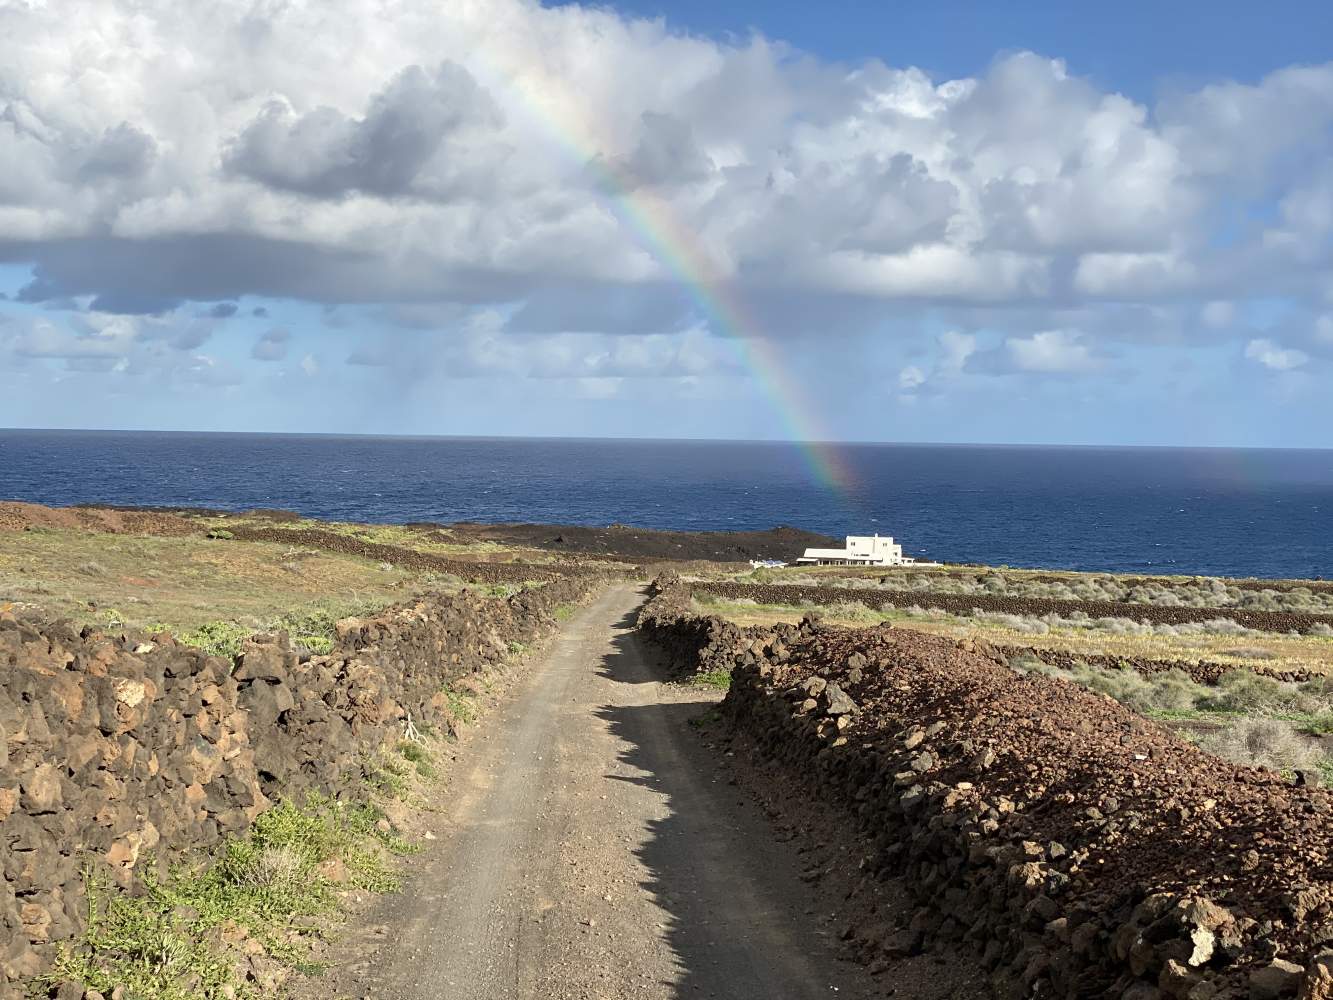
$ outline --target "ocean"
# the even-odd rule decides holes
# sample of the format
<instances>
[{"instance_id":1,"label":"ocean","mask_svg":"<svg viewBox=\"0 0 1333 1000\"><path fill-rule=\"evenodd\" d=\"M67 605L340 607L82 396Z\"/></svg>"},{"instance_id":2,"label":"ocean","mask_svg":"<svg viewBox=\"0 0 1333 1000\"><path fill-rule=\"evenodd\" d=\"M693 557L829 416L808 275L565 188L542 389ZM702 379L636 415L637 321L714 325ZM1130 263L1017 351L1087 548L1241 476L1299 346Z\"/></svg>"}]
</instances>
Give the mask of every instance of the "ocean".
<instances>
[{"instance_id":1,"label":"ocean","mask_svg":"<svg viewBox=\"0 0 1333 1000\"><path fill-rule=\"evenodd\" d=\"M702 530L761 529L786 524L834 535L879 533L895 536L908 554L947 561L1084 570L1276 577L1327 577L1333 571L1333 451L863 444L837 446L837 461L848 473L845 485L831 488L813 471L802 448L784 443L395 437L0 430L0 498L59 504L98 502L121 505L288 509L318 518L383 522L516 521Z\"/></svg>"}]
</instances>

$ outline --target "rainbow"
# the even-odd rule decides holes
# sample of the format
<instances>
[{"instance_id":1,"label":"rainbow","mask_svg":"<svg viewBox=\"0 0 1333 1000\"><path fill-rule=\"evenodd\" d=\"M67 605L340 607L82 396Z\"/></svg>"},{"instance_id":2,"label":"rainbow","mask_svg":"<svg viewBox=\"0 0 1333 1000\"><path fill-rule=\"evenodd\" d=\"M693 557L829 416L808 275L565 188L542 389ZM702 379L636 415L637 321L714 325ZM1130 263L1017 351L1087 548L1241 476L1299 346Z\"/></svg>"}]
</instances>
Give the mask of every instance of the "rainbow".
<instances>
[{"instance_id":1,"label":"rainbow","mask_svg":"<svg viewBox=\"0 0 1333 1000\"><path fill-rule=\"evenodd\" d=\"M729 345L738 362L748 371L771 404L791 443L797 446L814 481L844 496L853 483L852 474L837 445L822 428L818 410L789 373L782 357L731 281L714 263L695 232L681 221L668 203L618 173L600 152L615 145L597 142L590 121L578 120L571 110L579 106L551 74L543 72L538 80L531 74L544 63L541 53L534 52L520 71L507 71L475 49L470 55L469 66L478 68L473 61L480 56L484 67L496 72L481 74L518 99L533 123L564 151L576 167L592 171L600 182L601 202L659 264L675 276L708 321L711 332Z\"/></svg>"}]
</instances>

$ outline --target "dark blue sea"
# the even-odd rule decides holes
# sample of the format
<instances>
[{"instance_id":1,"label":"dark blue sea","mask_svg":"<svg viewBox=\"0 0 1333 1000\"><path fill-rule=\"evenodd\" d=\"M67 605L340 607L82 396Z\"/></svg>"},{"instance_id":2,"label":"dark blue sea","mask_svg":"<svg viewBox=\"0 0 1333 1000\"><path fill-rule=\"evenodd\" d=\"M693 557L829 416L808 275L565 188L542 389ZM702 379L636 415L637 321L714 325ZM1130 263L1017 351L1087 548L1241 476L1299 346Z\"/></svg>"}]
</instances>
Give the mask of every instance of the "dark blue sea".
<instances>
[{"instance_id":1,"label":"dark blue sea","mask_svg":"<svg viewBox=\"0 0 1333 1000\"><path fill-rule=\"evenodd\" d=\"M1333 576L1333 451L902 445L839 445L836 460L849 472L847 485L835 489L820 480L800 447L781 443L382 437L0 430L0 497L62 505L87 502L220 508L282 508L321 518L383 522L513 521L685 529L760 529L787 524L835 535L878 532L896 537L910 554L945 560L1029 567L1277 577Z\"/></svg>"}]
</instances>

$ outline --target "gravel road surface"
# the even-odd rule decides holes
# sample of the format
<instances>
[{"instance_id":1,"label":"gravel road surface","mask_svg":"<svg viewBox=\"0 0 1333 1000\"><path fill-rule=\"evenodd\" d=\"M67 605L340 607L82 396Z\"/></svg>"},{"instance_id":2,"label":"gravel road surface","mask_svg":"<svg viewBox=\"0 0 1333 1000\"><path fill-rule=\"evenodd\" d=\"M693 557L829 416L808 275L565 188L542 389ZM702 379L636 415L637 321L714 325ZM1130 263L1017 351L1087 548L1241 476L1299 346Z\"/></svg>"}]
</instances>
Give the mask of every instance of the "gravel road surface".
<instances>
[{"instance_id":1,"label":"gravel road surface","mask_svg":"<svg viewBox=\"0 0 1333 1000\"><path fill-rule=\"evenodd\" d=\"M803 882L797 846L776 839L769 821L729 779L727 770L690 724L717 699L685 687L658 683L631 627L641 593L622 585L579 612L519 689L481 724L485 728L463 750L438 805L437 838L415 863L404 892L384 901L370 916L375 945L337 986L376 1000L560 1000L706 997L807 999L827 998L972 996L937 961L930 970L871 977L861 966L838 959L838 932L815 888Z\"/></svg>"}]
</instances>

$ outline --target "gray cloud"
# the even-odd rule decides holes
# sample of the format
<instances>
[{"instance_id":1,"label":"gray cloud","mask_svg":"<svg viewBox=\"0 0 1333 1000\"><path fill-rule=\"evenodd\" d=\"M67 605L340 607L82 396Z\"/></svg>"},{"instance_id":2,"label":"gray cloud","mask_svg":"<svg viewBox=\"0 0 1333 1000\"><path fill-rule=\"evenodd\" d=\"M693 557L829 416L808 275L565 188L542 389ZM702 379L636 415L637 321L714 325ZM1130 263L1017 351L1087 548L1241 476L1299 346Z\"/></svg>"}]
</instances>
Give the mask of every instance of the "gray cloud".
<instances>
[{"instance_id":1,"label":"gray cloud","mask_svg":"<svg viewBox=\"0 0 1333 1000\"><path fill-rule=\"evenodd\" d=\"M363 118L353 120L332 107L319 107L298 116L286 101L271 101L231 145L224 161L230 170L270 186L317 197L339 197L354 191L394 198L418 191L418 179L449 135L468 123L495 122L495 106L466 69L447 60L431 73L415 65L402 70L383 91L373 97Z\"/></svg>"},{"instance_id":2,"label":"gray cloud","mask_svg":"<svg viewBox=\"0 0 1333 1000\"><path fill-rule=\"evenodd\" d=\"M256 341L251 351L251 357L260 361L279 361L286 358L288 351L288 343L290 339L290 332L283 328L275 328L266 332Z\"/></svg>"},{"instance_id":3,"label":"gray cloud","mask_svg":"<svg viewBox=\"0 0 1333 1000\"><path fill-rule=\"evenodd\" d=\"M669 186L693 183L706 179L716 171L715 163L697 143L690 123L670 114L654 111L644 111L641 116L640 137L632 152L626 157L606 161L597 165L609 173L615 184L629 187L650 186ZM600 184L604 179L594 175L593 181Z\"/></svg>"},{"instance_id":4,"label":"gray cloud","mask_svg":"<svg viewBox=\"0 0 1333 1000\"><path fill-rule=\"evenodd\" d=\"M79 177L87 181L136 179L146 172L155 160L157 152L156 144L152 137L128 122L123 122L113 128L107 129L87 151L78 170Z\"/></svg>"}]
</instances>

